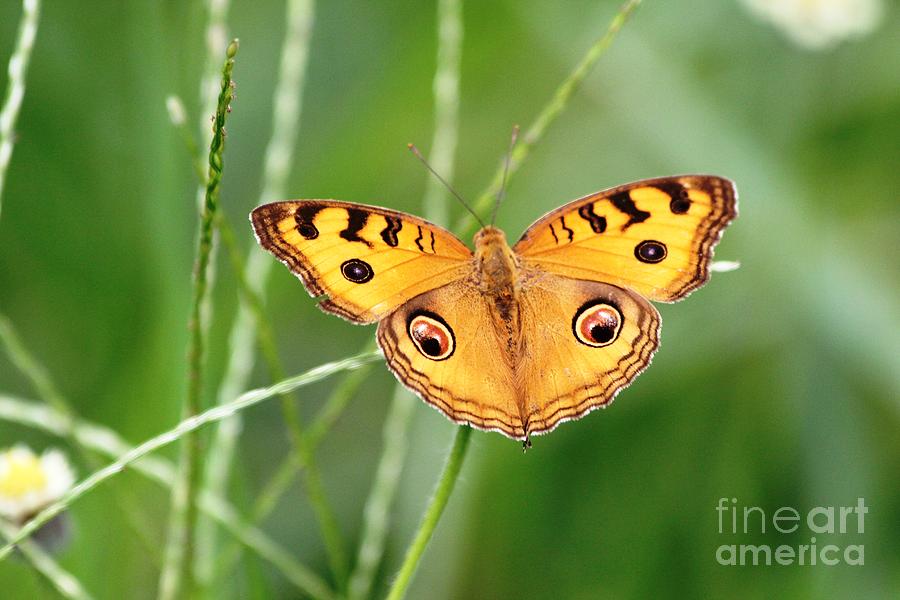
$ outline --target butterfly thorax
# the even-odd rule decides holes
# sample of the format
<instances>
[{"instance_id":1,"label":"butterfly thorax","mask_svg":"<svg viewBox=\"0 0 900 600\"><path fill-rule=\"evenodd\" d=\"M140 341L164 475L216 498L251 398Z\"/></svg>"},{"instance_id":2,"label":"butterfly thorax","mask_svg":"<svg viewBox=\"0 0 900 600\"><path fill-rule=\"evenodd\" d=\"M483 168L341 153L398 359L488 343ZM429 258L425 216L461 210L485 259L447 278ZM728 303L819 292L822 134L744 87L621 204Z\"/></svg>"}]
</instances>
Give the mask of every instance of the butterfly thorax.
<instances>
[{"instance_id":1,"label":"butterfly thorax","mask_svg":"<svg viewBox=\"0 0 900 600\"><path fill-rule=\"evenodd\" d=\"M475 244L474 273L478 286L492 314L495 327L510 359L518 354L520 333L519 296L521 289L518 262L512 250L507 243L504 232L489 225L480 230L474 238Z\"/></svg>"}]
</instances>

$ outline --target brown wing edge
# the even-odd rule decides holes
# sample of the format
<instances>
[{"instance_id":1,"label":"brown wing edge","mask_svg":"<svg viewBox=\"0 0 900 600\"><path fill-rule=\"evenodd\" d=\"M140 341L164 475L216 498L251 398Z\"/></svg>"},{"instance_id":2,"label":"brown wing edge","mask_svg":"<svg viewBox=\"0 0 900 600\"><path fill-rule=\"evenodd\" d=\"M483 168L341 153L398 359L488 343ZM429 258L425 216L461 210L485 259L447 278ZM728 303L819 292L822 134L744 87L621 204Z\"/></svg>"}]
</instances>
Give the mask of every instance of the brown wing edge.
<instances>
[{"instance_id":1,"label":"brown wing edge","mask_svg":"<svg viewBox=\"0 0 900 600\"><path fill-rule=\"evenodd\" d=\"M381 207L335 200L310 199L281 201L269 203L256 207L249 215L258 244L271 253L300 279L309 295L314 298L326 296L316 304L319 309L326 313L335 315L351 323L358 325L366 325L376 322L378 319L368 319L354 313L340 303L339 299L330 297L318 284L319 273L311 266L305 264L289 246L280 242L276 229L277 223L294 215L297 207L303 203L317 204L330 208L359 209L384 216L399 218L418 225L424 225L444 233L458 245L457 250L468 255L472 254L471 250L461 241L445 228L410 214Z\"/></svg>"},{"instance_id":2,"label":"brown wing edge","mask_svg":"<svg viewBox=\"0 0 900 600\"><path fill-rule=\"evenodd\" d=\"M250 213L250 218L256 239L259 245L272 254L300 279L310 296L317 297L325 295L324 290L318 285L317 281L319 274L313 267L307 266L289 246L280 241L276 227L278 223L294 214L296 204L287 202L276 202L259 206Z\"/></svg>"},{"instance_id":3,"label":"brown wing edge","mask_svg":"<svg viewBox=\"0 0 900 600\"><path fill-rule=\"evenodd\" d=\"M652 359L660 344L661 319L658 313L650 303L644 300L649 311L647 313L651 321L646 339L639 348L634 349L618 361L619 365L636 354L640 358L625 369L621 377L612 381L604 387L601 393L589 395L581 399L574 407L563 409L558 409L549 415L538 419L539 426L535 426L534 414L529 415L526 427L530 435L543 435L551 432L562 423L579 419L591 412L600 408L607 408L615 399L620 392L626 388L645 370L650 366Z\"/></svg>"},{"instance_id":4,"label":"brown wing edge","mask_svg":"<svg viewBox=\"0 0 900 600\"><path fill-rule=\"evenodd\" d=\"M514 440L523 441L527 439L528 433L523 426L493 418L485 419L468 410L455 410L446 402L428 393L428 384L424 385L409 375L416 374L422 379L427 381L427 377L416 371L408 360L395 350L398 341L385 323L386 319L379 324L376 336L376 341L386 360L387 367L405 387L456 424L470 426L480 430L497 432ZM477 401L454 398L458 403L478 405ZM521 421L521 416L515 415L515 421Z\"/></svg>"},{"instance_id":5,"label":"brown wing edge","mask_svg":"<svg viewBox=\"0 0 900 600\"><path fill-rule=\"evenodd\" d=\"M713 258L715 248L727 227L738 215L738 195L735 183L731 180L723 177L702 175L676 176L679 181L687 179L700 180L705 183L713 182L711 189L693 180L692 185L709 193L715 207L708 221L709 225L703 230L698 251L701 258L693 278L688 281L679 289L673 293L673 297L666 302L676 302L685 298L709 280L709 265Z\"/></svg>"},{"instance_id":6,"label":"brown wing edge","mask_svg":"<svg viewBox=\"0 0 900 600\"><path fill-rule=\"evenodd\" d=\"M692 186L709 193L714 209L708 220L709 225L703 229L698 250L701 258L694 276L672 294L672 298L664 301L670 303L682 300L709 280L709 271L708 266L713 256L715 247L720 240L725 229L738 215L738 195L736 185L732 180L721 176L697 174L688 174L639 180L583 196L547 213L528 226L513 248L514 252L519 253L521 244L528 239L530 233L554 218L561 212L574 210L582 204L595 201L633 188L658 185L673 182L689 182Z\"/></svg>"},{"instance_id":7,"label":"brown wing edge","mask_svg":"<svg viewBox=\"0 0 900 600\"><path fill-rule=\"evenodd\" d=\"M294 214L297 204L291 201L271 203L257 207L250 213L250 218L258 244L271 253L301 280L308 294L315 298L323 298L315 305L324 312L335 315L355 325L370 325L374 320L364 318L352 312L330 298L317 282L320 276L317 270L308 264L288 245L282 242L276 229L278 223Z\"/></svg>"}]
</instances>

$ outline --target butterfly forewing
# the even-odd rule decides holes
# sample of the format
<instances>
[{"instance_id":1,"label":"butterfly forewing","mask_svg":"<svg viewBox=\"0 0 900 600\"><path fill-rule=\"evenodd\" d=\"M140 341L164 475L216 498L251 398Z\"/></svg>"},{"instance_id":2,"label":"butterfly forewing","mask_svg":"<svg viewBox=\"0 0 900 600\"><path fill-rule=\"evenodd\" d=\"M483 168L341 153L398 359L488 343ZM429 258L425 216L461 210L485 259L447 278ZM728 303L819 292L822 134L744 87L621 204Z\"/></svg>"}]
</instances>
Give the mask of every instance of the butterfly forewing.
<instances>
[{"instance_id":1,"label":"butterfly forewing","mask_svg":"<svg viewBox=\"0 0 900 600\"><path fill-rule=\"evenodd\" d=\"M250 215L259 243L283 262L302 280L308 292L314 296L329 296L319 304L323 309L357 323L372 323L384 317L410 298L459 278L471 256L471 251L452 234L436 225L404 213L365 205L327 200L302 200L271 203L258 207Z\"/></svg>"},{"instance_id":2,"label":"butterfly forewing","mask_svg":"<svg viewBox=\"0 0 900 600\"><path fill-rule=\"evenodd\" d=\"M706 281L713 249L725 227L736 215L736 191L731 180L714 176L688 175L644 180L596 193L569 203L547 214L528 228L513 250L526 261L546 271L570 277L610 283L631 289L652 300L669 302L681 299Z\"/></svg>"}]
</instances>

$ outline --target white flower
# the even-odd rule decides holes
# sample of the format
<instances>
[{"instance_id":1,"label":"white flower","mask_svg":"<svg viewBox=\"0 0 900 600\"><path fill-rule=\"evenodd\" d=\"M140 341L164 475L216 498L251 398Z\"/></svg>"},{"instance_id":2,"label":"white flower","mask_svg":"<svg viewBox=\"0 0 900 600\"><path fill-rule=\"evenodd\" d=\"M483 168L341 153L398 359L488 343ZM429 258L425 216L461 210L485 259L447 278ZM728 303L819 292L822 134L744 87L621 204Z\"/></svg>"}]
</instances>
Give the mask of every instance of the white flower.
<instances>
[{"instance_id":1,"label":"white flower","mask_svg":"<svg viewBox=\"0 0 900 600\"><path fill-rule=\"evenodd\" d=\"M879 22L883 12L882 0L743 0L744 4L759 17L774 24L783 30L796 44L812 49L818 49L831 46L847 38L862 36L872 31Z\"/></svg>"},{"instance_id":2,"label":"white flower","mask_svg":"<svg viewBox=\"0 0 900 600\"><path fill-rule=\"evenodd\" d=\"M45 451L39 458L29 447L19 444L0 453L0 515L14 522L21 523L64 495L74 483L74 474L65 456L61 451L53 449Z\"/></svg>"}]
</instances>

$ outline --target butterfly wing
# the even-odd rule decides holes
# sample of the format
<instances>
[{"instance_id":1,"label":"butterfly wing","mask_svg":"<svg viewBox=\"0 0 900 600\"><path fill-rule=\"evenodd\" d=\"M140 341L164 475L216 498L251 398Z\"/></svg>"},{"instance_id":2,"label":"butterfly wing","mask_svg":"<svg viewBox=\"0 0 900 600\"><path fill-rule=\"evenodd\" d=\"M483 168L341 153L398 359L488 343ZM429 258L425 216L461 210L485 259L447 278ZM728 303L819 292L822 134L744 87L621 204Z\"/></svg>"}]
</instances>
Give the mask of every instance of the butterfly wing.
<instances>
[{"instance_id":1,"label":"butterfly wing","mask_svg":"<svg viewBox=\"0 0 900 600\"><path fill-rule=\"evenodd\" d=\"M462 279L414 298L379 323L377 340L389 367L402 383L453 421L486 430L498 431L515 439L524 439L525 433L514 371L506 358L505 339L493 334L495 326L485 298L468 279ZM420 317L444 326L445 338L449 343L447 351L430 357L415 344L412 331Z\"/></svg>"},{"instance_id":2,"label":"butterfly wing","mask_svg":"<svg viewBox=\"0 0 900 600\"><path fill-rule=\"evenodd\" d=\"M633 290L652 300L670 302L681 299L707 281L709 264L714 248L724 229L737 214L735 186L730 180L716 176L688 175L645 180L602 191L571 202L549 213L530 226L513 249L527 263L549 272L574 278L606 282Z\"/></svg>"},{"instance_id":3,"label":"butterfly wing","mask_svg":"<svg viewBox=\"0 0 900 600\"><path fill-rule=\"evenodd\" d=\"M579 418L595 409L607 406L620 391L648 366L659 343L660 317L655 308L637 293L610 284L573 279L544 272L529 279L521 293L520 310L526 344L520 371L526 428L531 435L549 432L562 422Z\"/></svg>"},{"instance_id":4,"label":"butterfly wing","mask_svg":"<svg viewBox=\"0 0 900 600\"><path fill-rule=\"evenodd\" d=\"M379 323L377 338L390 368L405 385L453 421L500 432L516 440L547 432L563 421L575 419L600 406L604 406L648 364L658 344L659 315L653 307L638 294L607 284L572 279L534 270L526 274L517 305L519 330L507 331L491 311L489 299L467 280L460 280L412 299ZM579 313L609 306L619 318L614 338L597 347L583 343L575 334ZM443 353L438 343L431 357L414 342L417 320L424 316L444 325L451 346Z\"/></svg>"},{"instance_id":5,"label":"butterfly wing","mask_svg":"<svg viewBox=\"0 0 900 600\"><path fill-rule=\"evenodd\" d=\"M463 243L445 229L408 214L365 205L328 200L300 200L271 203L258 207L250 215L259 244L273 254L301 279L311 296L328 296L318 304L323 310L360 324L371 323L384 317L410 298L448 283L466 274L472 253Z\"/></svg>"}]
</instances>

